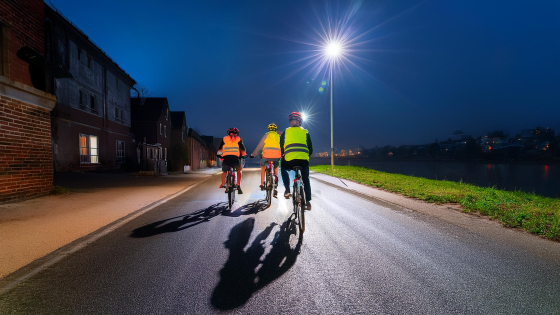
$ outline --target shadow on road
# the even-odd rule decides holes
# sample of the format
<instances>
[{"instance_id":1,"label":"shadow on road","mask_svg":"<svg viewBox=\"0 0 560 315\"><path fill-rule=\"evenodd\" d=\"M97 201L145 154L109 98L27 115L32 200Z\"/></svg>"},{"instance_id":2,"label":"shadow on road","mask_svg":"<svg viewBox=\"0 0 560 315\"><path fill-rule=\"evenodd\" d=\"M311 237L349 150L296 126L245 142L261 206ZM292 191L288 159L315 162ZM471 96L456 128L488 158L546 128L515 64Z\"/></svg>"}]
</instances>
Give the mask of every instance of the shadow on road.
<instances>
[{"instance_id":1,"label":"shadow on road","mask_svg":"<svg viewBox=\"0 0 560 315\"><path fill-rule=\"evenodd\" d=\"M211 298L211 303L215 308L223 310L233 309L246 303L253 293L259 290L281 276L293 266L300 251L302 239L300 238L294 248L290 243L290 235L296 235L298 225L292 220L286 221L275 234L270 244L270 251L262 261L261 257L267 247L266 240L277 223L272 223L256 237L247 250L243 250L248 243L255 224L255 218L248 218L231 229L228 240L223 244L229 251L229 258L220 272L221 279L215 289Z\"/></svg>"},{"instance_id":2,"label":"shadow on road","mask_svg":"<svg viewBox=\"0 0 560 315\"><path fill-rule=\"evenodd\" d=\"M130 236L134 238L141 238L148 237L164 233L180 231L197 225L201 223L206 222L218 215L226 208L227 204L223 202L221 202L204 209L198 210L189 214L158 221L133 230Z\"/></svg>"},{"instance_id":3,"label":"shadow on road","mask_svg":"<svg viewBox=\"0 0 560 315\"><path fill-rule=\"evenodd\" d=\"M224 210L222 213L223 216L238 217L242 215L246 215L255 214L268 208L268 205L265 200L259 200L254 202L246 204L243 206L236 209L236 210L232 212L228 210Z\"/></svg>"}]
</instances>

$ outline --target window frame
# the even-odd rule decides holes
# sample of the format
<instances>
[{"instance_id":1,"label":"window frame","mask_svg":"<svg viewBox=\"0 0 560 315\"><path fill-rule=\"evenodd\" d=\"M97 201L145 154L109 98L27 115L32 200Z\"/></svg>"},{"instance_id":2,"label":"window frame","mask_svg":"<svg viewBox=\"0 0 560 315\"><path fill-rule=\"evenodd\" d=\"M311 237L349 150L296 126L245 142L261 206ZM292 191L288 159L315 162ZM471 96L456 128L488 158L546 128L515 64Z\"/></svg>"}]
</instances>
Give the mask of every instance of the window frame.
<instances>
[{"instance_id":1,"label":"window frame","mask_svg":"<svg viewBox=\"0 0 560 315\"><path fill-rule=\"evenodd\" d=\"M90 135L79 133L79 143L80 165L99 164L99 137L94 135ZM92 147L92 139L95 139L95 148ZM85 146L82 146L82 138L86 139L85 140Z\"/></svg>"}]
</instances>

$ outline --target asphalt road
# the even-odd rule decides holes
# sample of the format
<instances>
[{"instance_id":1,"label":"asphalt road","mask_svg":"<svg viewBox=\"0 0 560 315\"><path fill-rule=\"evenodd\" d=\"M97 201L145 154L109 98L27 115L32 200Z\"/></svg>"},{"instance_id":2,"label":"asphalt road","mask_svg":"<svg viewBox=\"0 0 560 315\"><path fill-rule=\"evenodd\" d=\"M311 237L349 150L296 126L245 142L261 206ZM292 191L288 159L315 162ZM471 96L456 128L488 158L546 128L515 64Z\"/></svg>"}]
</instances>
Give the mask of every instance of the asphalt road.
<instances>
[{"instance_id":1,"label":"asphalt road","mask_svg":"<svg viewBox=\"0 0 560 315\"><path fill-rule=\"evenodd\" d=\"M289 219L292 210L288 200L276 198L268 210L263 207L264 192L258 190L258 172L245 170L243 186L245 194L239 195L234 211L225 211L226 194L218 186L220 177L214 176L174 199L131 221L20 284L0 297L0 314L204 314L213 313L268 314L560 314L560 266L558 262L535 256L528 251L489 239L429 216L389 206L312 179L313 210L306 213L306 231L301 243L296 233L296 227Z\"/></svg>"}]
</instances>

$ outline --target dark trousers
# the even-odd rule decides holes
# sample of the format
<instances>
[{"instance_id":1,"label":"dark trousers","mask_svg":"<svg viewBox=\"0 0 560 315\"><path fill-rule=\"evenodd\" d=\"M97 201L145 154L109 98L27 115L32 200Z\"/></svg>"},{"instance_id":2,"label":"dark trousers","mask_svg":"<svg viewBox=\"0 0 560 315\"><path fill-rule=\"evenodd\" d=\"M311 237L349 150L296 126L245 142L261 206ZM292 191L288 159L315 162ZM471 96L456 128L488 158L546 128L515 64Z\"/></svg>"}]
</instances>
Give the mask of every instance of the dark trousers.
<instances>
[{"instance_id":1,"label":"dark trousers","mask_svg":"<svg viewBox=\"0 0 560 315\"><path fill-rule=\"evenodd\" d=\"M290 192L290 186L289 173L288 171L293 169L294 166L298 166L302 167L301 172L302 178L304 185L304 189L306 197L306 201L311 201L311 188L309 178L309 161L305 160L297 160L286 161L282 158L281 165L281 173L282 179L286 192Z\"/></svg>"}]
</instances>

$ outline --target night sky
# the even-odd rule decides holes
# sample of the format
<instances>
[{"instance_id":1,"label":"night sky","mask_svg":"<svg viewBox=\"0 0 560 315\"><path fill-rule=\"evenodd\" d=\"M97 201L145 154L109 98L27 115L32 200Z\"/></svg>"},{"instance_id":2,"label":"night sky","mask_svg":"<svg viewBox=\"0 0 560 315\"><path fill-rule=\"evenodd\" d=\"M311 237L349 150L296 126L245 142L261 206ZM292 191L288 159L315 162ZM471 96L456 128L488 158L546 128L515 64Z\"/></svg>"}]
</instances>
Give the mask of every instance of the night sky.
<instances>
[{"instance_id":1,"label":"night sky","mask_svg":"<svg viewBox=\"0 0 560 315\"><path fill-rule=\"evenodd\" d=\"M152 96L167 96L172 110L186 110L187 124L204 135L223 137L228 127L237 126L250 152L265 132L268 124L274 122L282 129L288 126L287 115L294 110L305 110L312 118L305 126L310 131L316 152L328 150L330 143L329 94L318 91L326 71L313 71L320 60L305 67L319 48L305 43L320 44L321 24L349 16L351 20L346 31L362 43L346 50L353 55L336 69L334 83L335 145L336 149L424 143L447 139L457 128L475 137L499 128L513 135L524 128L551 127L560 133L560 2L556 0L522 1L509 0L347 1L306 1L298 0L264 1L199 0L195 1L109 0L84 1L78 0L52 0L55 6L84 32L138 82L152 91Z\"/></svg>"}]
</instances>

